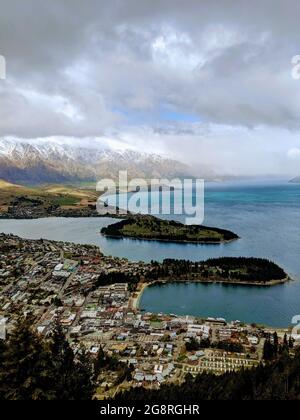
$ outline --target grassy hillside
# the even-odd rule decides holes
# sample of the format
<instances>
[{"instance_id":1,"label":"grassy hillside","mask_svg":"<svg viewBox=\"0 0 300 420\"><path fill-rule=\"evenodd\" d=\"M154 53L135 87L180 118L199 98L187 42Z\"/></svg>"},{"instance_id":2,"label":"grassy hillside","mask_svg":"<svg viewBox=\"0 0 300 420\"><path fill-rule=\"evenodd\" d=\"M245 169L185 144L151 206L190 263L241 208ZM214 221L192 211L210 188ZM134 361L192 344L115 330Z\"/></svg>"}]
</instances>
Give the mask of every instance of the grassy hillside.
<instances>
[{"instance_id":1,"label":"grassy hillside","mask_svg":"<svg viewBox=\"0 0 300 420\"><path fill-rule=\"evenodd\" d=\"M67 207L76 207L74 206L87 207L92 202L96 201L98 197L98 193L94 190L85 188L80 186L76 187L69 185L44 185L36 187L32 187L13 184L0 180L0 213L5 213L8 209L16 206L20 207L21 206L26 207L33 199L34 203L38 199L39 205L46 208L50 206Z\"/></svg>"}]
</instances>

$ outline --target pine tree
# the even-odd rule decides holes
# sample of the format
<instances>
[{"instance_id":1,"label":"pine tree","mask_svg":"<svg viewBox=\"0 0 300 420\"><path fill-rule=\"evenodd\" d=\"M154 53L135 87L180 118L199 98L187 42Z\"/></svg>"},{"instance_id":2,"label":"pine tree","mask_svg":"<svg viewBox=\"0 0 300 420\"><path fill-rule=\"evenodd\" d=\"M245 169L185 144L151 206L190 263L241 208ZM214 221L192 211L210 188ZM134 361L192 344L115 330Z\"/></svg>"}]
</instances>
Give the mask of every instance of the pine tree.
<instances>
[{"instance_id":1,"label":"pine tree","mask_svg":"<svg viewBox=\"0 0 300 420\"><path fill-rule=\"evenodd\" d=\"M66 339L61 326L57 324L54 329L51 338L51 350L53 355L55 374L57 378L57 382L56 384L58 399L65 400L84 400L91 399L92 395L93 385L91 381L92 375L91 363L83 348L80 349L78 360L75 360L74 354L67 340Z\"/></svg>"},{"instance_id":2,"label":"pine tree","mask_svg":"<svg viewBox=\"0 0 300 420\"><path fill-rule=\"evenodd\" d=\"M4 360L4 354L6 353L7 349L6 344L4 340L0 339L0 380L1 380L2 374L2 369L5 358ZM1 382L0 387L0 400L3 400L5 396L5 390L3 389L2 382Z\"/></svg>"},{"instance_id":3,"label":"pine tree","mask_svg":"<svg viewBox=\"0 0 300 420\"><path fill-rule=\"evenodd\" d=\"M32 321L30 317L26 319L20 319L15 328L3 353L0 371L0 393L2 398L12 400L25 400L29 399L38 400L46 400L55 398L54 379L51 369L52 367L51 354L47 345L41 341L39 336L32 328Z\"/></svg>"},{"instance_id":4,"label":"pine tree","mask_svg":"<svg viewBox=\"0 0 300 420\"><path fill-rule=\"evenodd\" d=\"M70 399L70 393L71 381L72 377L71 373L73 369L74 361L74 356L73 352L65 338L61 325L57 323L53 331L52 332L50 345L51 351L53 355L53 363L55 372L57 379L56 387L59 399L64 400Z\"/></svg>"},{"instance_id":5,"label":"pine tree","mask_svg":"<svg viewBox=\"0 0 300 420\"><path fill-rule=\"evenodd\" d=\"M76 360L72 350L63 333L61 327L57 325L53 332L51 340L47 340L39 335L32 326L34 321L29 317L25 319L20 319L7 343L0 342L0 400L88 400L92 398L94 386L91 380L92 376L91 361L83 349Z\"/></svg>"},{"instance_id":6,"label":"pine tree","mask_svg":"<svg viewBox=\"0 0 300 420\"><path fill-rule=\"evenodd\" d=\"M77 359L75 363L73 377L72 386L72 390L73 398L71 399L78 400L89 400L92 398L94 391L94 384L91 380L93 373L93 366L90 358L84 347L81 347L79 351Z\"/></svg>"},{"instance_id":7,"label":"pine tree","mask_svg":"<svg viewBox=\"0 0 300 420\"><path fill-rule=\"evenodd\" d=\"M274 356L274 349L272 344L270 340L270 337L267 337L264 344L263 353L263 359L267 361L272 360Z\"/></svg>"},{"instance_id":8,"label":"pine tree","mask_svg":"<svg viewBox=\"0 0 300 420\"><path fill-rule=\"evenodd\" d=\"M100 347L100 348L96 359L94 363L94 369L95 377L97 378L102 368L103 369L105 367L106 363L107 363L105 354L101 346Z\"/></svg>"},{"instance_id":9,"label":"pine tree","mask_svg":"<svg viewBox=\"0 0 300 420\"><path fill-rule=\"evenodd\" d=\"M273 335L273 344L274 348L273 351L274 349L274 354L277 355L278 353L279 346L279 342L277 333L276 331Z\"/></svg>"}]
</instances>

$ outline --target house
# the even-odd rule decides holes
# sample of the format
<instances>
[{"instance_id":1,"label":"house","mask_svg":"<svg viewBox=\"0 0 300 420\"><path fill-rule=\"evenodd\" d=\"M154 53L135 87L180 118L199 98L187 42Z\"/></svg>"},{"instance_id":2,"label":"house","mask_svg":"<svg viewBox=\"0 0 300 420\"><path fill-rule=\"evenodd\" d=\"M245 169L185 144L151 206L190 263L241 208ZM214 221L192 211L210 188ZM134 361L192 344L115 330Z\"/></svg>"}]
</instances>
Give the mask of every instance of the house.
<instances>
[{"instance_id":1,"label":"house","mask_svg":"<svg viewBox=\"0 0 300 420\"><path fill-rule=\"evenodd\" d=\"M155 365L154 369L154 373L157 374L162 374L163 370L163 365Z\"/></svg>"},{"instance_id":2,"label":"house","mask_svg":"<svg viewBox=\"0 0 300 420\"><path fill-rule=\"evenodd\" d=\"M144 378L144 374L142 373L136 373L133 377L134 380L138 382L143 382L145 377Z\"/></svg>"},{"instance_id":3,"label":"house","mask_svg":"<svg viewBox=\"0 0 300 420\"><path fill-rule=\"evenodd\" d=\"M258 337L254 336L249 336L247 337L249 344L254 345L252 346L258 345L259 341Z\"/></svg>"}]
</instances>

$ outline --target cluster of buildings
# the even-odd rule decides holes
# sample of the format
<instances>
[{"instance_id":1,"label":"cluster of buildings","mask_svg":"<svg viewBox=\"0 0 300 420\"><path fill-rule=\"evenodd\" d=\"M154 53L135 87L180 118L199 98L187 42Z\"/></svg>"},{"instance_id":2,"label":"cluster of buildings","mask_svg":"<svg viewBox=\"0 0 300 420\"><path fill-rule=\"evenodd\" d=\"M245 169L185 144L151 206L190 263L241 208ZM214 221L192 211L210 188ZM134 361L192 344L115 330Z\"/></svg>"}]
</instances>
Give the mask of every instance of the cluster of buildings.
<instances>
[{"instance_id":1,"label":"cluster of buildings","mask_svg":"<svg viewBox=\"0 0 300 420\"><path fill-rule=\"evenodd\" d=\"M137 308L137 294L130 282L131 278L138 278L142 285L151 268L148 264L132 263L126 260L103 256L97 247L78 245L60 242L24 240L11 235L0 234L0 339L13 328L16 318L21 314L30 313L34 315L37 331L46 337L57 322L61 324L72 346L76 349L79 343L83 344L93 357L97 357L100 349L109 357L114 358L131 368L131 379L126 378L120 386L116 373L107 371L104 380L100 379L99 392L103 394L116 391L121 386L144 386L154 388L165 382L180 383L187 373L195 374L207 371L217 374L257 365L261 360L266 331L258 327L245 325L237 321L229 323L222 319L212 319L201 320L194 317L146 313ZM218 347L219 343L226 343L228 349ZM235 345L243 349L237 352L233 351ZM117 282L118 276L122 281Z\"/></svg>"},{"instance_id":2,"label":"cluster of buildings","mask_svg":"<svg viewBox=\"0 0 300 420\"><path fill-rule=\"evenodd\" d=\"M251 368L257 366L260 361L254 358L250 358L245 354L228 353L220 351L204 350L199 357L199 362L193 366L192 364L184 366L184 372L189 373L195 375L206 372L211 372L215 374L222 374L226 372L231 372L236 371L242 368Z\"/></svg>"}]
</instances>

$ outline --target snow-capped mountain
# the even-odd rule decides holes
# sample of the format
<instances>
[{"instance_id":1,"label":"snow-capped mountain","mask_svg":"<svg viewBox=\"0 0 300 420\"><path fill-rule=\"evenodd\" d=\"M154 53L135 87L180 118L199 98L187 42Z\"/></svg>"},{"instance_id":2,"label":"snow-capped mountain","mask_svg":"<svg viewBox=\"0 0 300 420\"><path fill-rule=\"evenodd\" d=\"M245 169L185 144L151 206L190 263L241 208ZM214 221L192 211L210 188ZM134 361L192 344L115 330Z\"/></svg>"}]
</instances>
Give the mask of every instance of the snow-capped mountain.
<instances>
[{"instance_id":1,"label":"snow-capped mountain","mask_svg":"<svg viewBox=\"0 0 300 420\"><path fill-rule=\"evenodd\" d=\"M45 141L30 141L7 138L0 140L0 178L9 182L30 183L52 183L86 181L96 181L104 177L117 178L119 170L127 170L130 177L154 178L159 177L181 177L190 175L190 169L182 163L153 154L140 153L130 150L121 151L117 150L104 149L98 146L86 146L61 142Z\"/></svg>"}]
</instances>

